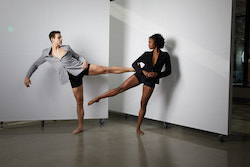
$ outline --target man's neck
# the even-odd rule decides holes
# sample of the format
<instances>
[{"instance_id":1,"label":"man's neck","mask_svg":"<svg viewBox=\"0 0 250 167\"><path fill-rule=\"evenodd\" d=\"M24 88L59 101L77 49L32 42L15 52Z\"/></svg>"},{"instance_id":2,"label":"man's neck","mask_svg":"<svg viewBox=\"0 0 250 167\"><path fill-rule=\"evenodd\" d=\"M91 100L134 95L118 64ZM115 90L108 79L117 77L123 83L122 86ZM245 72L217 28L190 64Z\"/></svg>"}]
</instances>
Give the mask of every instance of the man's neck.
<instances>
[{"instance_id":1,"label":"man's neck","mask_svg":"<svg viewBox=\"0 0 250 167\"><path fill-rule=\"evenodd\" d=\"M60 45L56 45L52 44L52 50L58 50L60 47Z\"/></svg>"}]
</instances>

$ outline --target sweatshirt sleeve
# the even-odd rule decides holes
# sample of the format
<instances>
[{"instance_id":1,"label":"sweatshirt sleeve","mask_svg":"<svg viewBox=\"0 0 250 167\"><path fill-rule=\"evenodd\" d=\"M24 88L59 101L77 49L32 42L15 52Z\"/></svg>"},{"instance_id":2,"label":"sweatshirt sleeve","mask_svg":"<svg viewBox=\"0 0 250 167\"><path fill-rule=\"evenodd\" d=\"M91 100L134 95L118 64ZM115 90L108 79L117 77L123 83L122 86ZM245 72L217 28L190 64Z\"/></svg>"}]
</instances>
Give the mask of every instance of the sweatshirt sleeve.
<instances>
[{"instance_id":1,"label":"sweatshirt sleeve","mask_svg":"<svg viewBox=\"0 0 250 167\"><path fill-rule=\"evenodd\" d=\"M159 73L159 78L165 77L171 74L171 64L169 55L167 53L167 56L165 62L165 67L166 67L164 71Z\"/></svg>"},{"instance_id":2,"label":"sweatshirt sleeve","mask_svg":"<svg viewBox=\"0 0 250 167\"><path fill-rule=\"evenodd\" d=\"M82 63L86 61L86 59L82 56L73 51L73 50L69 45L69 50L72 54L72 56Z\"/></svg>"},{"instance_id":3,"label":"sweatshirt sleeve","mask_svg":"<svg viewBox=\"0 0 250 167\"><path fill-rule=\"evenodd\" d=\"M36 71L38 67L46 61L45 58L46 57L42 54L31 66L28 71L26 75L26 77L30 78L35 71Z\"/></svg>"},{"instance_id":4,"label":"sweatshirt sleeve","mask_svg":"<svg viewBox=\"0 0 250 167\"><path fill-rule=\"evenodd\" d=\"M133 69L134 68L136 72L137 73L141 74L142 72L142 68L138 66L138 63L142 61L144 56L145 56L145 53L136 60L134 62L132 65Z\"/></svg>"}]
</instances>

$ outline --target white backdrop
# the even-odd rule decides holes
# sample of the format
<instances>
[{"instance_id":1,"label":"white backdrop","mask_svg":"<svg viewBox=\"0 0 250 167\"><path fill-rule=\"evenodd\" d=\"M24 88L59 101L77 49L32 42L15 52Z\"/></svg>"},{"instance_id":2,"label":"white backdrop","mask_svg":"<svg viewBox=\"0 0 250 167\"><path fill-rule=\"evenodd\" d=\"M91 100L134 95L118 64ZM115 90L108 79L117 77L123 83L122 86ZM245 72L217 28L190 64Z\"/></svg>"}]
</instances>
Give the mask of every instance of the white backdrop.
<instances>
[{"instance_id":1,"label":"white backdrop","mask_svg":"<svg viewBox=\"0 0 250 167\"><path fill-rule=\"evenodd\" d=\"M50 42L48 36L49 32L53 30L60 30L63 38L63 44L69 44L73 50L83 56L91 63L108 66L109 52L109 8L110 2L107 0L76 0L72 1L66 0L0 0L0 55L1 59L0 64L0 73L1 77L0 84L0 121L31 120L70 119L77 119L76 110L76 104L69 81L66 85L61 86L57 75L53 68L47 62L41 65L31 78L32 85L29 89L24 86L24 78L28 69L31 65L41 54L44 48L50 47ZM103 101L98 105L94 105L90 107L86 106L87 102L96 95L108 89L108 76L103 75L101 76L88 76L84 78L84 97L85 118L108 118L108 101Z\"/></svg>"},{"instance_id":2,"label":"white backdrop","mask_svg":"<svg viewBox=\"0 0 250 167\"><path fill-rule=\"evenodd\" d=\"M148 118L217 133L228 135L229 97L230 65L231 26L232 0L174 0L176 1L168 0L129 0L125 1L117 0L111 3L110 48L110 65L130 66L144 51L148 51L148 37L155 33L160 33L166 38L166 45L164 49L169 51L172 65L172 72L171 76L160 80L160 84L156 86L155 90L148 104L146 116ZM141 85L124 93L109 99L109 109L133 115L138 115L142 90ZM111 76L110 85L110 89L118 86L123 81L131 75L125 74L117 77Z\"/></svg>"}]
</instances>

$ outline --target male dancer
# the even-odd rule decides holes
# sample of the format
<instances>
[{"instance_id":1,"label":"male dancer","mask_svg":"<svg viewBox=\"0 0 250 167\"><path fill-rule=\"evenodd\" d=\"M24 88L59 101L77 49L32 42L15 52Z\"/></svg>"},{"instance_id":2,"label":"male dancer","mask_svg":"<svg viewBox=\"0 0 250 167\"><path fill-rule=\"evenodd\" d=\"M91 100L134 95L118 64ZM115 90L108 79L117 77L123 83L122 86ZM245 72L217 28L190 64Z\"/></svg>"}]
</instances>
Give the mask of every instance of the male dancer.
<instances>
[{"instance_id":1,"label":"male dancer","mask_svg":"<svg viewBox=\"0 0 250 167\"><path fill-rule=\"evenodd\" d=\"M25 82L26 87L29 87L31 83L30 79L31 75L35 72L38 67L45 62L52 64L58 73L61 84L66 84L70 79L70 81L77 105L78 127L71 133L75 134L79 133L83 131L83 119L84 115L83 102L83 90L82 79L84 75L95 75L113 73L117 74L127 72L133 72L134 70L133 68L119 67L106 67L98 65L92 64L88 64L87 60L76 53L71 49L69 45L62 45L62 37L60 31L53 31L48 35L52 45L50 48L44 49L41 56L32 64L27 73L25 79L24 84Z\"/></svg>"}]
</instances>

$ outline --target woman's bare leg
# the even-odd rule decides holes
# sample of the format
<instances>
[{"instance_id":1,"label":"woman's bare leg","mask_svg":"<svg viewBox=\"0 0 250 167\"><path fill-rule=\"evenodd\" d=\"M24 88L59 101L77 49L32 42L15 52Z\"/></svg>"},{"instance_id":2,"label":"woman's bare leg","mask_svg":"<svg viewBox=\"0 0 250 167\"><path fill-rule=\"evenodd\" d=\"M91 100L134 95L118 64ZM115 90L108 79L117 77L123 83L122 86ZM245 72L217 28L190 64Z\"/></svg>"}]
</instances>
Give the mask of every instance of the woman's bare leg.
<instances>
[{"instance_id":1,"label":"woman's bare leg","mask_svg":"<svg viewBox=\"0 0 250 167\"><path fill-rule=\"evenodd\" d=\"M96 102L99 102L99 100L105 98L109 97L114 96L127 90L133 87L138 85L139 83L139 82L135 75L133 75L131 76L118 87L114 89L108 91L99 96L94 99L89 101L88 105L91 105Z\"/></svg>"},{"instance_id":2,"label":"woman's bare leg","mask_svg":"<svg viewBox=\"0 0 250 167\"><path fill-rule=\"evenodd\" d=\"M95 75L104 74L113 73L118 74L126 72L133 72L136 71L132 68L124 67L111 66L113 67L108 67L92 64L90 64L89 71L88 75Z\"/></svg>"},{"instance_id":3,"label":"woman's bare leg","mask_svg":"<svg viewBox=\"0 0 250 167\"><path fill-rule=\"evenodd\" d=\"M84 130L83 127L83 119L84 115L83 102L83 85L81 85L81 86L73 88L72 88L74 96L75 96L76 101L77 105L77 109L78 123L78 128L73 131L72 134L76 134L82 132Z\"/></svg>"},{"instance_id":4,"label":"woman's bare leg","mask_svg":"<svg viewBox=\"0 0 250 167\"><path fill-rule=\"evenodd\" d=\"M143 85L143 94L141 100L141 107L139 112L138 121L137 128L136 130L138 134L143 135L145 134L143 133L145 132L141 131L140 127L145 115L146 111L147 104L153 92L154 88L153 88Z\"/></svg>"}]
</instances>

